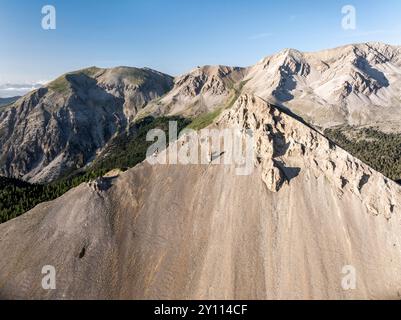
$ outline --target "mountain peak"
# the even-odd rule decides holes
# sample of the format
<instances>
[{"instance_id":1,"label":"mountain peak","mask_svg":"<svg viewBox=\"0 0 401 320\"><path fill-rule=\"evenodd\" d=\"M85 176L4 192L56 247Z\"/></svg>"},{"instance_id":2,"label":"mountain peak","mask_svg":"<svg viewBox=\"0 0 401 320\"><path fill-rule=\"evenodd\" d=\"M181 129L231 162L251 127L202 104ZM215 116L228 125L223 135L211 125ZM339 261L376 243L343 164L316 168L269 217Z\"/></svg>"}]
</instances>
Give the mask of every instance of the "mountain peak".
<instances>
[{"instance_id":1,"label":"mountain peak","mask_svg":"<svg viewBox=\"0 0 401 320\"><path fill-rule=\"evenodd\" d=\"M84 163L106 144L112 134L124 129L132 121L148 115L177 115L191 118L230 106L241 91L251 93L265 100L289 109L309 123L324 128L342 124L386 126L389 120L394 126L401 125L400 94L395 84L401 82L401 52L399 47L378 43L365 43L345 46L333 49L310 53L306 53L293 49L287 49L266 58L254 66L247 68L205 65L194 69L188 73L175 78L151 69L121 66L107 69L92 67L68 73L49 83L45 87L25 96L15 103L1 108L0 128L5 134L0 137L3 161L2 174L24 178L33 181L47 181L57 176L52 170L59 165L57 161L72 163L76 160L61 159L61 152L74 141L84 135L91 139L89 151L79 150L83 155ZM49 132L48 142L41 145L31 141L34 137L43 135L49 125L53 126ZM37 149L32 161L26 161L27 154L31 151L29 143L33 143ZM56 149L49 148L50 141L55 139L60 143ZM32 117L29 129L23 117ZM24 137L20 134L28 129L30 134ZM90 124L94 118L101 124ZM71 154L67 151L67 159Z\"/></svg>"},{"instance_id":2,"label":"mountain peak","mask_svg":"<svg viewBox=\"0 0 401 320\"><path fill-rule=\"evenodd\" d=\"M123 173L80 185L54 201L37 206L26 215L0 225L0 254L7 259L0 259L2 293L5 298L64 299L82 298L89 299L244 299L370 299L379 297L398 298L401 257L399 249L401 229L398 219L401 188L331 143L319 133L257 97L246 93L240 96L232 108L223 113L217 124L219 128L253 129L254 133L255 167L250 176L237 176L234 164L182 165L150 165L146 161ZM49 258L58 272L56 290L41 290L38 271ZM358 272L358 287L346 292L341 285L341 267L351 264ZM172 281L172 273L179 275L179 281ZM225 144L222 151L231 152ZM103 276L112 273L112 278Z\"/></svg>"},{"instance_id":3,"label":"mountain peak","mask_svg":"<svg viewBox=\"0 0 401 320\"><path fill-rule=\"evenodd\" d=\"M21 178L33 182L48 182L57 179L68 171L83 167L95 157L98 151L104 147L114 135L124 131L138 112L146 106L148 102L160 97L170 90L173 84L173 78L167 75L147 69L124 67L105 69L93 67L64 74L44 87L32 92L10 106L1 109L0 122L0 144L1 148L0 159L1 166L0 171L2 175ZM30 132L27 136L23 132Z\"/></svg>"},{"instance_id":4,"label":"mountain peak","mask_svg":"<svg viewBox=\"0 0 401 320\"><path fill-rule=\"evenodd\" d=\"M353 125L359 125L383 122L383 119L390 119L401 122L401 113L398 106L400 102L399 92L393 84L401 82L401 52L400 47L388 45L381 43L363 43L349 45L321 51L303 53L297 50L287 49L275 55L267 57L255 66L251 67L245 79L247 81L245 89L267 100L287 107L310 122L322 127L330 126L346 122ZM372 111L379 108L380 112Z\"/></svg>"},{"instance_id":5,"label":"mountain peak","mask_svg":"<svg viewBox=\"0 0 401 320\"><path fill-rule=\"evenodd\" d=\"M303 56L303 52L300 51L296 49L291 48L287 48L278 53L278 56L282 56L298 58Z\"/></svg>"},{"instance_id":6,"label":"mountain peak","mask_svg":"<svg viewBox=\"0 0 401 320\"><path fill-rule=\"evenodd\" d=\"M239 83L244 77L246 73L246 68L232 67L218 65L216 66L207 65L200 66L192 70L188 73L175 78L172 90L155 105L152 105L148 112L166 113L171 115L178 114L190 116L213 110L217 107L222 107L227 101L227 99L235 94L235 85Z\"/></svg>"},{"instance_id":7,"label":"mountain peak","mask_svg":"<svg viewBox=\"0 0 401 320\"><path fill-rule=\"evenodd\" d=\"M359 196L365 205L368 212L375 216L381 214L390 219L401 202L401 189L397 184L370 168L360 160L354 158L342 149L336 146L320 133L282 110L258 97L248 94L242 94L231 109L226 111L218 123L230 127L251 130L255 143L254 149L256 164L260 169L262 179L268 189L273 192L278 192L285 187L304 170L312 170L315 176L324 175L335 191L340 196L348 192ZM381 188L381 198L377 199L377 194L370 192L377 187Z\"/></svg>"}]
</instances>

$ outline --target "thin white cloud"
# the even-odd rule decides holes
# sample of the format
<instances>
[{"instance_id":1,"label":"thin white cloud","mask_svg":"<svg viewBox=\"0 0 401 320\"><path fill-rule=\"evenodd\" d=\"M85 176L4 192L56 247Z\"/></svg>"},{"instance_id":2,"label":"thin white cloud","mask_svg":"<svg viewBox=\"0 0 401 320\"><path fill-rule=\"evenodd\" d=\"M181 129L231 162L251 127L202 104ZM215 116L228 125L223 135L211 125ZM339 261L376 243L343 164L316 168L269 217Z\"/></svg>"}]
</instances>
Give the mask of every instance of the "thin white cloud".
<instances>
[{"instance_id":1,"label":"thin white cloud","mask_svg":"<svg viewBox=\"0 0 401 320\"><path fill-rule=\"evenodd\" d=\"M38 87L31 86L33 87L9 87L1 89L0 90L5 91L27 91L36 89Z\"/></svg>"},{"instance_id":2,"label":"thin white cloud","mask_svg":"<svg viewBox=\"0 0 401 320\"><path fill-rule=\"evenodd\" d=\"M6 98L5 97L21 96L31 91L39 88L43 86L46 82L47 81L39 81L41 82L33 83L15 84L8 83L0 84L0 97Z\"/></svg>"}]
</instances>

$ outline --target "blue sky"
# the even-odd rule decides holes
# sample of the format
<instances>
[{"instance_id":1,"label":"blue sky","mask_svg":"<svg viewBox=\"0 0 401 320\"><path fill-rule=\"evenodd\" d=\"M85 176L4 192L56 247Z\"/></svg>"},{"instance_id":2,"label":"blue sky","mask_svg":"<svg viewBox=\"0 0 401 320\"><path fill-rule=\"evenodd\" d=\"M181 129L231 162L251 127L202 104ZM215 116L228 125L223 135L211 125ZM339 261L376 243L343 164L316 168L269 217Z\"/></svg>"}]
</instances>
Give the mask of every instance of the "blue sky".
<instances>
[{"instance_id":1,"label":"blue sky","mask_svg":"<svg viewBox=\"0 0 401 320\"><path fill-rule=\"evenodd\" d=\"M2 44L0 52L0 83L31 83L50 80L63 73L89 66L108 67L122 65L149 67L174 75L183 73L198 65L211 64L221 64L243 66L254 64L263 57L289 47L307 51L312 51L354 42L379 41L401 45L401 1L397 0L283 0L279 1L267 0L116 0L112 1L100 0L0 0L0 39ZM341 29L341 8L348 4L355 6L357 15L357 29L353 31ZM57 30L45 30L41 29L42 7L48 4L55 6L57 15Z\"/></svg>"}]
</instances>

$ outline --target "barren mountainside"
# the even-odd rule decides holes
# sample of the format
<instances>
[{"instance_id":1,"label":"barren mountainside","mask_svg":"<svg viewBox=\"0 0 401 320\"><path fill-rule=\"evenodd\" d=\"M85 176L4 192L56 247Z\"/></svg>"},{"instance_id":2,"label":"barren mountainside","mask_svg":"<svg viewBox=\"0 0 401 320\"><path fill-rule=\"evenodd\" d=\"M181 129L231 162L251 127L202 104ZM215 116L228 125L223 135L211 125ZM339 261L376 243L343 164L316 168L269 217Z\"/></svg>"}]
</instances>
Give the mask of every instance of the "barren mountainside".
<instances>
[{"instance_id":1,"label":"barren mountainside","mask_svg":"<svg viewBox=\"0 0 401 320\"><path fill-rule=\"evenodd\" d=\"M175 78L151 69L124 67L105 69L93 67L66 74L18 99L0 101L0 209L5 211L0 228L0 299L26 298L33 299L233 299L401 299L401 186L395 182L400 176L399 151L401 136L401 48L380 43L364 43L311 53L288 49L267 57L251 67L203 66ZM247 175L238 175L238 164L221 164L233 152L231 143L212 144L208 139L200 139L200 144L211 146L205 164L150 164L147 160L165 156L176 148L185 155L186 135L142 161L151 142L145 139L151 129L167 131L170 119L177 121L178 129L235 129L252 134L251 172ZM41 269L46 265L55 266L57 283L56 290L43 290ZM344 290L342 272L347 265L356 271L356 290Z\"/></svg>"},{"instance_id":2,"label":"barren mountainside","mask_svg":"<svg viewBox=\"0 0 401 320\"><path fill-rule=\"evenodd\" d=\"M205 66L198 67L187 74L177 77L175 80L174 86L168 94L158 101L154 105L150 104L144 111L153 113L153 114L194 116L200 114L209 112L217 108L225 106L228 100L235 95L235 90L240 84L246 73L246 68L220 66Z\"/></svg>"},{"instance_id":3,"label":"barren mountainside","mask_svg":"<svg viewBox=\"0 0 401 320\"><path fill-rule=\"evenodd\" d=\"M304 299L399 298L401 294L401 229L400 220L401 188L330 142L315 130L254 95L244 94L216 120L212 127L254 129L254 172L248 176L238 176L234 165L151 165L145 162L124 173L79 186L55 201L42 204L23 216L0 225L0 255L7 258L0 260L0 298L70 298L201 299ZM41 269L44 264L53 265L57 271L57 290L44 291L41 286ZM344 291L341 286L343 266L352 265L357 271L357 290Z\"/></svg>"},{"instance_id":4,"label":"barren mountainside","mask_svg":"<svg viewBox=\"0 0 401 320\"><path fill-rule=\"evenodd\" d=\"M19 178L32 182L51 182L89 164L100 154L115 135L124 131L131 124L149 116L180 116L191 119L204 116L209 120L231 106L240 93L250 93L289 110L311 124L322 129L342 125L377 127L380 131L397 132L401 126L401 93L399 85L401 78L401 47L377 43L365 43L312 53L304 53L291 48L265 58L255 65L247 68L220 66L210 66L198 67L186 74L174 78L153 70L122 67L110 69L90 68L64 75L44 87L29 94L11 105L0 108L0 174L8 177Z\"/></svg>"},{"instance_id":5,"label":"barren mountainside","mask_svg":"<svg viewBox=\"0 0 401 320\"><path fill-rule=\"evenodd\" d=\"M341 124L378 126L388 130L393 127L399 131L401 120L400 106L401 102L401 90L398 84L401 80L401 48L380 43L364 43L366 44L349 45L334 49L311 53L305 53L291 49L285 50L278 54L265 58L250 69L245 80L249 80L245 86L246 90L274 103L286 106L309 122L322 127L328 127Z\"/></svg>"},{"instance_id":6,"label":"barren mountainside","mask_svg":"<svg viewBox=\"0 0 401 320\"><path fill-rule=\"evenodd\" d=\"M141 69L122 67L111 69L100 69L95 67L64 75L44 87L25 96L12 105L0 110L0 174L10 177L20 178L33 182L49 182L72 170L82 167L95 158L97 152L116 134L125 130L132 119L140 109L144 107L149 101L161 96L171 88L173 81L171 77L149 69Z\"/></svg>"}]
</instances>

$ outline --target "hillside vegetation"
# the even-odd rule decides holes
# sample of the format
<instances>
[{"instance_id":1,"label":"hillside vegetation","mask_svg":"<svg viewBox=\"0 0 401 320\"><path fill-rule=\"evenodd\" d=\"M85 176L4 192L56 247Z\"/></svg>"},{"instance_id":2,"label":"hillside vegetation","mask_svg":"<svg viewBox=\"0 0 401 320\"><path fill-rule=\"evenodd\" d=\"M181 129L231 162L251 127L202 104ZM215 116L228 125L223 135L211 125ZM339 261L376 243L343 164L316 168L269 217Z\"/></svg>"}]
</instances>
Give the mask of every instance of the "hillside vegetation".
<instances>
[{"instance_id":1,"label":"hillside vegetation","mask_svg":"<svg viewBox=\"0 0 401 320\"><path fill-rule=\"evenodd\" d=\"M81 184L102 176L111 170L116 169L125 170L132 167L141 162L145 159L147 149L153 142L146 141L146 135L149 130L154 129L160 129L166 132L168 142L168 127L169 121L177 121L179 132L191 122L183 118L175 117L166 118L168 117L157 118L147 117L132 125L128 133L123 133L117 136L109 145L96 161L84 170L72 172L60 179L48 185L31 184L20 180L0 177L0 224L14 218L28 211L40 203L53 200L61 196L69 190Z\"/></svg>"},{"instance_id":2,"label":"hillside vegetation","mask_svg":"<svg viewBox=\"0 0 401 320\"><path fill-rule=\"evenodd\" d=\"M344 127L340 127L325 130L325 135L334 142L354 156L358 158L373 168L394 181L401 182L401 134L387 134L372 128L357 129L349 126Z\"/></svg>"}]
</instances>

